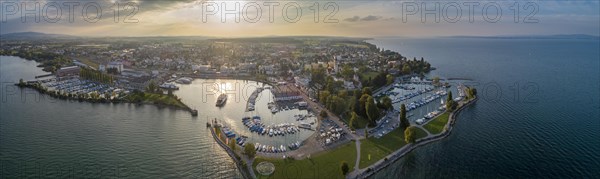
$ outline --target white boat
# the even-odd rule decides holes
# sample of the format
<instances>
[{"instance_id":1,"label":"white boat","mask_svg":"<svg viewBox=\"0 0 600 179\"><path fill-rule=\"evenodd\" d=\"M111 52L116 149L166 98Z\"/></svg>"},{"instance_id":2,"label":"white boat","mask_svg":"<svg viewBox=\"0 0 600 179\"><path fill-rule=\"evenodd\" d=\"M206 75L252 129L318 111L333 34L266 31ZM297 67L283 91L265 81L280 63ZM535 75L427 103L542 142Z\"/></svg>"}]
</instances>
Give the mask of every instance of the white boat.
<instances>
[{"instance_id":1,"label":"white boat","mask_svg":"<svg viewBox=\"0 0 600 179\"><path fill-rule=\"evenodd\" d=\"M221 94L220 96L219 94L216 104L216 106L220 106L219 107L224 105L226 103L228 95L227 97L227 94Z\"/></svg>"}]
</instances>

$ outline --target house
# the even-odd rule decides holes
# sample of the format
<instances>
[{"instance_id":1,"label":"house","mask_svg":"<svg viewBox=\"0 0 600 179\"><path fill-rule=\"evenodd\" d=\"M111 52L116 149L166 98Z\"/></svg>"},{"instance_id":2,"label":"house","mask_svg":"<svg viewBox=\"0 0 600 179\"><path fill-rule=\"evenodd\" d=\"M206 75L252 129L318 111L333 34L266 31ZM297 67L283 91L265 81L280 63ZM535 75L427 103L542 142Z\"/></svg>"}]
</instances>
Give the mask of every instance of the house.
<instances>
[{"instance_id":1,"label":"house","mask_svg":"<svg viewBox=\"0 0 600 179\"><path fill-rule=\"evenodd\" d=\"M71 66L67 67L63 67L56 71L56 76L59 77L74 76L78 76L80 72L80 67L78 66Z\"/></svg>"}]
</instances>

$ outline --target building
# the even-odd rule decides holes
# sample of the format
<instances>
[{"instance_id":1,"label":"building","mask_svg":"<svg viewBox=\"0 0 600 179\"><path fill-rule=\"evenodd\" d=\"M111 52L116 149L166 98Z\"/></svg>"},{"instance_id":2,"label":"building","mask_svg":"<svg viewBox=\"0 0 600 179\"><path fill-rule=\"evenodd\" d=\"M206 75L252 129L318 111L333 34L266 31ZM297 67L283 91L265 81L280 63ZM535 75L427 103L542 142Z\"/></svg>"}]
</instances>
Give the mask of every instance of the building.
<instances>
[{"instance_id":1,"label":"building","mask_svg":"<svg viewBox=\"0 0 600 179\"><path fill-rule=\"evenodd\" d=\"M104 65L99 65L99 69L97 69L101 72L106 72L106 66Z\"/></svg>"},{"instance_id":2,"label":"building","mask_svg":"<svg viewBox=\"0 0 600 179\"><path fill-rule=\"evenodd\" d=\"M193 71L197 71L201 73L205 73L209 71L211 69L211 65L192 65L192 69Z\"/></svg>"},{"instance_id":3,"label":"building","mask_svg":"<svg viewBox=\"0 0 600 179\"><path fill-rule=\"evenodd\" d=\"M71 66L67 67L63 67L56 71L56 76L59 77L74 76L78 76L80 72L80 67L78 66Z\"/></svg>"},{"instance_id":4,"label":"building","mask_svg":"<svg viewBox=\"0 0 600 179\"><path fill-rule=\"evenodd\" d=\"M128 87L131 89L136 89L142 91L144 91L149 84L152 80L153 78L150 76L141 76L139 77L134 77L129 79L128 82Z\"/></svg>"},{"instance_id":5,"label":"building","mask_svg":"<svg viewBox=\"0 0 600 179\"><path fill-rule=\"evenodd\" d=\"M122 62L115 61L113 62L108 63L107 68L108 69L116 69L118 73L121 73L123 71L124 67Z\"/></svg>"}]
</instances>

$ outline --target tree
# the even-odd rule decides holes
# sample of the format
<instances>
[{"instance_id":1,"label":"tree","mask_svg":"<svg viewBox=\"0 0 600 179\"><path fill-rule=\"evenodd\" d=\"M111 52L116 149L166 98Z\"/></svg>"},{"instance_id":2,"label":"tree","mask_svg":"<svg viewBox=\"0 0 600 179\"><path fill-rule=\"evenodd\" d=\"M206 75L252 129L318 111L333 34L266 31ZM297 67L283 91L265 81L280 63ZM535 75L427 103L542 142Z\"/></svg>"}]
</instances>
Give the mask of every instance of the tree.
<instances>
[{"instance_id":1,"label":"tree","mask_svg":"<svg viewBox=\"0 0 600 179\"><path fill-rule=\"evenodd\" d=\"M372 91L370 87L364 87L362 90L362 94L364 95L365 94L370 95L368 96L372 95Z\"/></svg>"},{"instance_id":2,"label":"tree","mask_svg":"<svg viewBox=\"0 0 600 179\"><path fill-rule=\"evenodd\" d=\"M409 65L408 64L404 64L402 68L402 73L406 75L410 74L411 73L411 69Z\"/></svg>"},{"instance_id":3,"label":"tree","mask_svg":"<svg viewBox=\"0 0 600 179\"><path fill-rule=\"evenodd\" d=\"M321 110L320 115L322 118L326 118L328 115L326 111L327 110Z\"/></svg>"},{"instance_id":4,"label":"tree","mask_svg":"<svg viewBox=\"0 0 600 179\"><path fill-rule=\"evenodd\" d=\"M316 84L324 85L326 75L325 74L325 69L321 67L317 67L319 68L313 68L311 71L311 79L313 79L309 82L309 86L314 87L316 87ZM321 88L320 90L322 90Z\"/></svg>"},{"instance_id":5,"label":"tree","mask_svg":"<svg viewBox=\"0 0 600 179\"><path fill-rule=\"evenodd\" d=\"M477 92L475 88L469 87L468 87L464 90L466 90L467 98L467 99L471 99L475 97Z\"/></svg>"},{"instance_id":6,"label":"tree","mask_svg":"<svg viewBox=\"0 0 600 179\"><path fill-rule=\"evenodd\" d=\"M407 128L406 128L404 132L405 138L405 142L408 143L415 143L416 139L416 128L415 126L411 126Z\"/></svg>"},{"instance_id":7,"label":"tree","mask_svg":"<svg viewBox=\"0 0 600 179\"><path fill-rule=\"evenodd\" d=\"M347 162L346 161L342 161L341 164L340 169L341 167L341 171L344 176L346 176L346 175L349 171L350 168L349 167Z\"/></svg>"},{"instance_id":8,"label":"tree","mask_svg":"<svg viewBox=\"0 0 600 179\"><path fill-rule=\"evenodd\" d=\"M229 146L234 152L236 148L236 144L237 142L235 138L232 138L229 142Z\"/></svg>"},{"instance_id":9,"label":"tree","mask_svg":"<svg viewBox=\"0 0 600 179\"><path fill-rule=\"evenodd\" d=\"M389 73L386 77L386 84L389 85L393 83L394 81L394 76L393 76L390 74Z\"/></svg>"},{"instance_id":10,"label":"tree","mask_svg":"<svg viewBox=\"0 0 600 179\"><path fill-rule=\"evenodd\" d=\"M387 72L382 72L375 76L375 77L372 81L372 85L376 87L379 87L384 86L387 82Z\"/></svg>"},{"instance_id":11,"label":"tree","mask_svg":"<svg viewBox=\"0 0 600 179\"><path fill-rule=\"evenodd\" d=\"M356 110L357 114L358 114L364 117L366 117L366 104L369 97L371 97L371 96L367 94L363 94L360 98L358 102L359 102L359 107L357 112Z\"/></svg>"},{"instance_id":12,"label":"tree","mask_svg":"<svg viewBox=\"0 0 600 179\"><path fill-rule=\"evenodd\" d=\"M250 143L247 143L244 148L244 152L249 158L253 158L255 156L256 152L254 144Z\"/></svg>"},{"instance_id":13,"label":"tree","mask_svg":"<svg viewBox=\"0 0 600 179\"><path fill-rule=\"evenodd\" d=\"M400 125L401 129L406 129L409 125L410 127L410 124L406 116L406 108L405 104L402 104L400 108Z\"/></svg>"},{"instance_id":14,"label":"tree","mask_svg":"<svg viewBox=\"0 0 600 179\"><path fill-rule=\"evenodd\" d=\"M319 102L326 105L327 100L330 95L330 92L328 91L321 91L319 97Z\"/></svg>"},{"instance_id":15,"label":"tree","mask_svg":"<svg viewBox=\"0 0 600 179\"><path fill-rule=\"evenodd\" d=\"M344 77L346 79L351 79L353 77L354 73L354 71L350 65L344 65L341 72L342 77Z\"/></svg>"},{"instance_id":16,"label":"tree","mask_svg":"<svg viewBox=\"0 0 600 179\"><path fill-rule=\"evenodd\" d=\"M388 96L384 96L381 101L383 107L387 110L389 110L393 108L392 103L392 101Z\"/></svg>"},{"instance_id":17,"label":"tree","mask_svg":"<svg viewBox=\"0 0 600 179\"><path fill-rule=\"evenodd\" d=\"M351 117L349 123L349 127L350 129L354 129L354 123L356 123L358 119L358 115L354 112L351 112Z\"/></svg>"},{"instance_id":18,"label":"tree","mask_svg":"<svg viewBox=\"0 0 600 179\"><path fill-rule=\"evenodd\" d=\"M366 105L365 106L365 110L370 121L370 124L374 125L376 120L379 118L379 113L378 109L375 104L374 101L373 97L369 96L367 99Z\"/></svg>"},{"instance_id":19,"label":"tree","mask_svg":"<svg viewBox=\"0 0 600 179\"><path fill-rule=\"evenodd\" d=\"M148 84L146 91L147 89L147 92L153 93L157 91L157 87L156 83L152 80L151 82L150 80L149 86Z\"/></svg>"},{"instance_id":20,"label":"tree","mask_svg":"<svg viewBox=\"0 0 600 179\"><path fill-rule=\"evenodd\" d=\"M454 101L452 96L452 92L450 91L449 90L448 95L446 101L446 110L449 111L453 111L456 106L455 102Z\"/></svg>"}]
</instances>

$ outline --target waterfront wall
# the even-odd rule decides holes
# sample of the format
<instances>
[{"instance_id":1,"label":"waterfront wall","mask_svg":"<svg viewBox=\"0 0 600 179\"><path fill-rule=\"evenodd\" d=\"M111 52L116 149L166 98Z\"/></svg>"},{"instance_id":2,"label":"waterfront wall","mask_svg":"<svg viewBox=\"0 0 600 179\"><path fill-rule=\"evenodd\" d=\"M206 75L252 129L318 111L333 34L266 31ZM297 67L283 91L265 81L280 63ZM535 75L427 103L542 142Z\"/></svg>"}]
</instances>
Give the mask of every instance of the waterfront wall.
<instances>
[{"instance_id":1,"label":"waterfront wall","mask_svg":"<svg viewBox=\"0 0 600 179\"><path fill-rule=\"evenodd\" d=\"M245 179L250 179L257 178L253 175L253 171L248 171L247 172L248 168L244 169L244 166L241 165L241 160L236 157L235 152L224 143L223 142L223 141L218 138L214 130L214 123L210 128L211 134L213 138L217 143L217 144L223 148L232 159L235 162L236 166L242 175ZM247 166L252 164L250 163L251 164L247 164Z\"/></svg>"}]
</instances>

